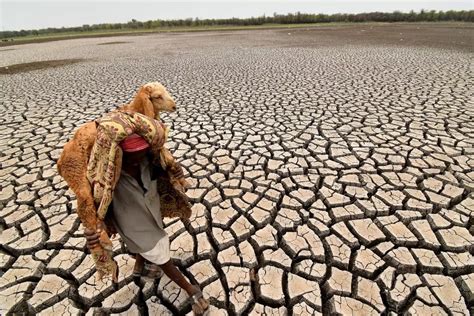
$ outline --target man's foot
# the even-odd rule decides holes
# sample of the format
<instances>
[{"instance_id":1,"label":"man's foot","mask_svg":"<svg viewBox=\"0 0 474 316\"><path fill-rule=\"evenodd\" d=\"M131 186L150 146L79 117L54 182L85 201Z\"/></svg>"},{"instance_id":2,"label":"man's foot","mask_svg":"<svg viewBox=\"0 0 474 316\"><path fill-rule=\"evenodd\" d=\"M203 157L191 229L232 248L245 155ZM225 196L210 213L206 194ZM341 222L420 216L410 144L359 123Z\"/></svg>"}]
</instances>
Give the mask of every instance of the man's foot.
<instances>
[{"instance_id":1,"label":"man's foot","mask_svg":"<svg viewBox=\"0 0 474 316\"><path fill-rule=\"evenodd\" d=\"M190 293L190 297L187 299L191 302L194 315L200 315L198 316L207 315L209 311L209 301L205 298L204 297L202 292L198 286L194 286L194 290Z\"/></svg>"}]
</instances>

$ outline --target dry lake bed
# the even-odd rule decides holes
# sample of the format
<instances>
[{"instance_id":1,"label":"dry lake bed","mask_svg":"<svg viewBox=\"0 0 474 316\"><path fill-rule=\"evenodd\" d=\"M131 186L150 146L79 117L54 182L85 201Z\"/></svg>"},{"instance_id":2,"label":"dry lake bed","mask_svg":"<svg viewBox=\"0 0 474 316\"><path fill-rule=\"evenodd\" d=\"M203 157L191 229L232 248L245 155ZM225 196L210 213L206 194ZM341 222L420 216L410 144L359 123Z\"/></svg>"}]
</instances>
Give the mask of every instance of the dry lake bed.
<instances>
[{"instance_id":1,"label":"dry lake bed","mask_svg":"<svg viewBox=\"0 0 474 316\"><path fill-rule=\"evenodd\" d=\"M172 129L168 146L184 167L192 188L187 191L194 208L189 227L177 219L165 219L175 261L188 278L199 284L212 303L212 315L351 315L405 314L410 315L467 315L474 302L474 129L473 74L474 26L466 24L369 24L363 25L271 30L221 32L171 33L105 38L87 38L0 47L0 314L11 312L46 315L147 315L189 314L185 293L165 277L152 283L134 282L131 276L134 262L118 238L114 242L116 259L120 266L120 288L115 292L110 283L96 284L92 259L88 256L73 194L54 168L62 147L78 126L130 100L139 86L150 81L161 81L176 99L178 111L161 116Z\"/></svg>"}]
</instances>

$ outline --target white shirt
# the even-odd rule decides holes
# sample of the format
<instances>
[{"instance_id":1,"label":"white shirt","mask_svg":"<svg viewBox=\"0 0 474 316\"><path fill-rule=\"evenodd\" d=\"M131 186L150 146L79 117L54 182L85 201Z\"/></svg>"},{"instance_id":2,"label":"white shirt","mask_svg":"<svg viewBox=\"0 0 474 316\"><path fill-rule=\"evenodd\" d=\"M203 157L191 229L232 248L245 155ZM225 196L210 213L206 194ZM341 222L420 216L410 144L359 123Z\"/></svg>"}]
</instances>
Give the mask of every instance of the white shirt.
<instances>
[{"instance_id":1,"label":"white shirt","mask_svg":"<svg viewBox=\"0 0 474 316\"><path fill-rule=\"evenodd\" d=\"M169 241L168 237L163 227L159 195L157 191L157 180L152 178L152 172L149 159L145 158L140 164L140 175L145 191L139 184L136 179L129 175L122 169L119 181L118 181L114 190L112 203L115 223L118 232L130 251L133 253L143 253L151 250L157 245L159 241L165 238Z\"/></svg>"}]
</instances>

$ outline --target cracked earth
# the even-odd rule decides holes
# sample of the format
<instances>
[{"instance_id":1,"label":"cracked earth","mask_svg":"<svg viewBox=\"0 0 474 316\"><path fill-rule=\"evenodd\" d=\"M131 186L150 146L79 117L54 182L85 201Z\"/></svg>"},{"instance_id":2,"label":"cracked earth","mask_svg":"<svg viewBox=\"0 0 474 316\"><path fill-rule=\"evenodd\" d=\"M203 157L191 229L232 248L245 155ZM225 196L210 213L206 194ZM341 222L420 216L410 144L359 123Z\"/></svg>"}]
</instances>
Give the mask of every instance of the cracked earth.
<instances>
[{"instance_id":1,"label":"cracked earth","mask_svg":"<svg viewBox=\"0 0 474 316\"><path fill-rule=\"evenodd\" d=\"M105 315L122 313L132 315L174 315L191 313L184 293L166 277L152 283L134 282L131 277L134 262L118 237L114 242L114 256L120 267L119 290L95 281L93 261L87 253L73 194L55 170L55 160L77 127L130 100L138 86L150 81L161 81L177 100L178 112L161 116L171 127L169 147L181 163L192 186L187 193L194 206L189 227L177 219L165 219L175 262L190 280L199 284L212 303L212 315L351 315L403 314L408 315L468 315L474 302L474 191L474 119L472 53L463 46L473 35L473 28L396 26L378 27L358 26L351 29L303 30L279 30L214 33L162 34L122 37L116 45L99 45L115 41L109 38L81 39L14 46L0 52L0 67L43 60L82 60L54 68L0 75L0 152L0 277L0 312L48 315ZM416 46L415 35L425 40ZM440 37L427 36L435 31Z\"/></svg>"}]
</instances>

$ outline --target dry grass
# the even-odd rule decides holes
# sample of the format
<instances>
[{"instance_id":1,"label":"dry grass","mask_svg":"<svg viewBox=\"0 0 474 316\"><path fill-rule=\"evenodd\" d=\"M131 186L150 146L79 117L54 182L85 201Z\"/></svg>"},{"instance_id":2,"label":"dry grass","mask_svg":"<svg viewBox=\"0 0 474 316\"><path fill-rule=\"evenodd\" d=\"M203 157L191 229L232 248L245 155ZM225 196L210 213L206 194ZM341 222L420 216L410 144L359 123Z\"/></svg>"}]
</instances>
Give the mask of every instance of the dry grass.
<instances>
[{"instance_id":1,"label":"dry grass","mask_svg":"<svg viewBox=\"0 0 474 316\"><path fill-rule=\"evenodd\" d=\"M123 44L128 43L130 42L122 41L114 41L112 42L107 42L97 44L99 45L108 45Z\"/></svg>"},{"instance_id":2,"label":"dry grass","mask_svg":"<svg viewBox=\"0 0 474 316\"><path fill-rule=\"evenodd\" d=\"M65 59L61 60L55 60L41 61L25 63L17 64L1 67L0 68L0 75L4 75L21 73L26 72L37 70L59 67L76 63L83 61L83 59Z\"/></svg>"}]
</instances>

